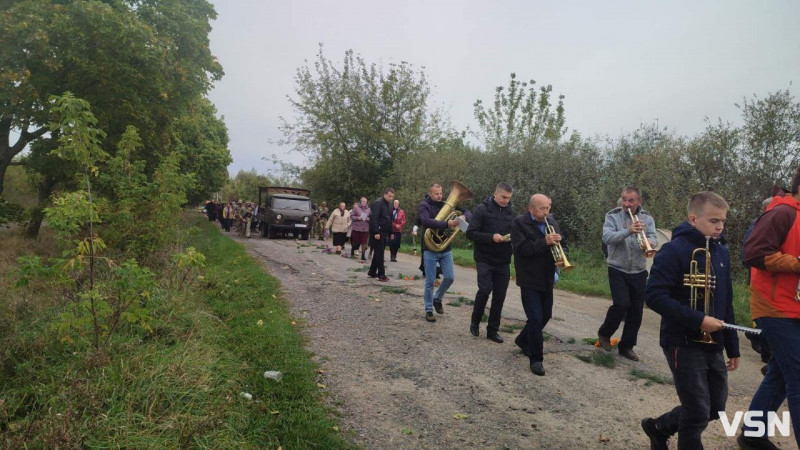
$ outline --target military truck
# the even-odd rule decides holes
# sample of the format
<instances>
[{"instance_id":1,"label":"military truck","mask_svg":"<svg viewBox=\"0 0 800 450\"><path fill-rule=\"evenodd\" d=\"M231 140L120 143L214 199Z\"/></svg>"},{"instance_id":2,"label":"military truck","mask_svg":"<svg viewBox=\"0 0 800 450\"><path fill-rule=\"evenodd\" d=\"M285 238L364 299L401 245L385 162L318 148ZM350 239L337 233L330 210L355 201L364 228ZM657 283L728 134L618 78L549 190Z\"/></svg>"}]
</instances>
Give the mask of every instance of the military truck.
<instances>
[{"instance_id":1,"label":"military truck","mask_svg":"<svg viewBox=\"0 0 800 450\"><path fill-rule=\"evenodd\" d=\"M275 186L262 187L259 190L259 209L257 215L261 237L275 238L278 234L291 235L295 238L299 237L304 240L308 240L309 234L313 227L315 218L312 203L309 197L310 191L306 189Z\"/></svg>"}]
</instances>

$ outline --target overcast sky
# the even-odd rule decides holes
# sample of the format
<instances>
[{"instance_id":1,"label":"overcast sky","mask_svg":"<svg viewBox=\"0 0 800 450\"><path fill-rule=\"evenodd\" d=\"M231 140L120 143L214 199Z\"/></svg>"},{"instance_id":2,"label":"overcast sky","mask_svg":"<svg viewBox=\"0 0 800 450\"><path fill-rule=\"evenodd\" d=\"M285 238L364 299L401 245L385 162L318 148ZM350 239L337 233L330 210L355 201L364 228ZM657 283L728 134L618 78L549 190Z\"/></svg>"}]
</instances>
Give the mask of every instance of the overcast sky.
<instances>
[{"instance_id":1,"label":"overcast sky","mask_svg":"<svg viewBox=\"0 0 800 450\"><path fill-rule=\"evenodd\" d=\"M325 56L340 65L345 51L351 48L369 63L406 61L424 70L432 89L431 106L443 108L457 129L474 128L473 103L478 98L491 103L496 85L506 85L512 71L522 80L534 79L539 84L552 84L554 94L565 94L567 126L585 136L606 135L617 136L656 121L686 136L702 131L704 116L740 123L740 114L734 104L753 94L763 98L767 93L788 88L796 96L800 65L800 2L796 0L632 1L392 1L290 1L212 0L218 13L211 35L211 48L226 72L210 95L228 125L233 162L229 173L255 168L261 174L273 169L260 158L275 155L286 161L304 165L303 157L271 142L280 139L279 116L293 117L286 95L293 95L295 69L314 59L322 42Z\"/></svg>"}]
</instances>

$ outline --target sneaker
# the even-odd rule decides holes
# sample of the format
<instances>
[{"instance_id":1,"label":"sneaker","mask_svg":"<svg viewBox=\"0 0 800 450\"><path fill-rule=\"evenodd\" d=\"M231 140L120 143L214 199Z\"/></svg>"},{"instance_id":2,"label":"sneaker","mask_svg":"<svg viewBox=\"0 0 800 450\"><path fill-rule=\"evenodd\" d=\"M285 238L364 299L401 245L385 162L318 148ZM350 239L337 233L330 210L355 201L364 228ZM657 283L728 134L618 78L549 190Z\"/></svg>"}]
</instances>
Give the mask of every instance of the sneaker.
<instances>
[{"instance_id":1,"label":"sneaker","mask_svg":"<svg viewBox=\"0 0 800 450\"><path fill-rule=\"evenodd\" d=\"M436 319L432 312L426 312L426 316L425 317L428 322L436 322Z\"/></svg>"},{"instance_id":2,"label":"sneaker","mask_svg":"<svg viewBox=\"0 0 800 450\"><path fill-rule=\"evenodd\" d=\"M669 437L665 435L656 428L656 420L652 418L646 418L641 420L641 426L644 431L650 440L650 450L668 450L667 442Z\"/></svg>"},{"instance_id":3,"label":"sneaker","mask_svg":"<svg viewBox=\"0 0 800 450\"><path fill-rule=\"evenodd\" d=\"M436 301L433 303L435 311L439 314L443 314L444 313L443 306L441 301L437 302Z\"/></svg>"},{"instance_id":4,"label":"sneaker","mask_svg":"<svg viewBox=\"0 0 800 450\"><path fill-rule=\"evenodd\" d=\"M538 376L543 376L545 375L545 371L542 362L531 362L530 365L531 372Z\"/></svg>"},{"instance_id":5,"label":"sneaker","mask_svg":"<svg viewBox=\"0 0 800 450\"><path fill-rule=\"evenodd\" d=\"M741 449L748 450L774 450L779 448L769 441L768 437L748 437L743 435L745 434L741 433L737 436L737 443Z\"/></svg>"},{"instance_id":6,"label":"sneaker","mask_svg":"<svg viewBox=\"0 0 800 450\"><path fill-rule=\"evenodd\" d=\"M598 341L600 344L601 348L608 352L612 351L612 346L609 337L605 337L598 334Z\"/></svg>"},{"instance_id":7,"label":"sneaker","mask_svg":"<svg viewBox=\"0 0 800 450\"><path fill-rule=\"evenodd\" d=\"M391 280L388 277L384 276L379 276L377 279L382 282L387 282Z\"/></svg>"},{"instance_id":8,"label":"sneaker","mask_svg":"<svg viewBox=\"0 0 800 450\"><path fill-rule=\"evenodd\" d=\"M521 335L518 335L515 339L514 343L519 347L524 356L530 357L531 355L530 351L526 350L526 349L523 342L522 343Z\"/></svg>"}]
</instances>

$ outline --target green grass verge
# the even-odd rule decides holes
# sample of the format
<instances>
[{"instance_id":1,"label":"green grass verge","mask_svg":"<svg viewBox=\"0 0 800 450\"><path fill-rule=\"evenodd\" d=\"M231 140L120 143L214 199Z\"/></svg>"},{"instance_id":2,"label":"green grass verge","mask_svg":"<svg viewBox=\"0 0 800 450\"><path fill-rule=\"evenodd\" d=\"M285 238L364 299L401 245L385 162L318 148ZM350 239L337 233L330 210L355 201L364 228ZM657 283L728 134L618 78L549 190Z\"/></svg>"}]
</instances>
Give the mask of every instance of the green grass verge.
<instances>
[{"instance_id":1,"label":"green grass verge","mask_svg":"<svg viewBox=\"0 0 800 450\"><path fill-rule=\"evenodd\" d=\"M205 272L192 289L178 296L156 291L147 305L153 311L152 334L128 326L119 331L105 355L96 356L84 342L61 343L49 328L63 309L63 301L50 301L48 308L17 307L15 321L3 323L0 345L4 349L0 373L0 446L8 448L288 448L353 448L338 430L338 420L323 403L316 367L280 294L278 281L265 273L240 245L225 237L199 215L189 223L199 228L189 242L207 257ZM32 300L57 296L56 292L39 288L14 294ZM284 377L279 383L262 375L267 370L281 371ZM240 393L252 394L252 400L245 399Z\"/></svg>"}]
</instances>

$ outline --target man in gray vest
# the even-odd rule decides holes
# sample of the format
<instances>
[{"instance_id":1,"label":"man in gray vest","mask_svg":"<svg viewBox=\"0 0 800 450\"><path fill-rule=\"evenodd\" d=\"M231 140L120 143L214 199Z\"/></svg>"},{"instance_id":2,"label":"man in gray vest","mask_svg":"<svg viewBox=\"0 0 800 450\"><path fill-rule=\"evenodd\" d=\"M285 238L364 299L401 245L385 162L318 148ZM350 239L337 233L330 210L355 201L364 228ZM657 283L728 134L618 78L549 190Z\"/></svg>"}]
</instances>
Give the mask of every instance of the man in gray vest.
<instances>
[{"instance_id":1,"label":"man in gray vest","mask_svg":"<svg viewBox=\"0 0 800 450\"><path fill-rule=\"evenodd\" d=\"M642 231L651 248L656 248L657 238L654 220L650 214L641 208L642 201L640 189L633 187L626 187L621 194L622 204L606 213L603 229L602 242L608 246L607 262L609 283L613 302L607 313L605 320L598 332L598 339L601 347L607 351L612 351L610 340L624 318L625 323L618 347L619 354L628 359L638 361L638 355L633 351L642 319L645 289L647 280L646 258L643 246ZM638 219L632 221L631 214Z\"/></svg>"}]
</instances>

